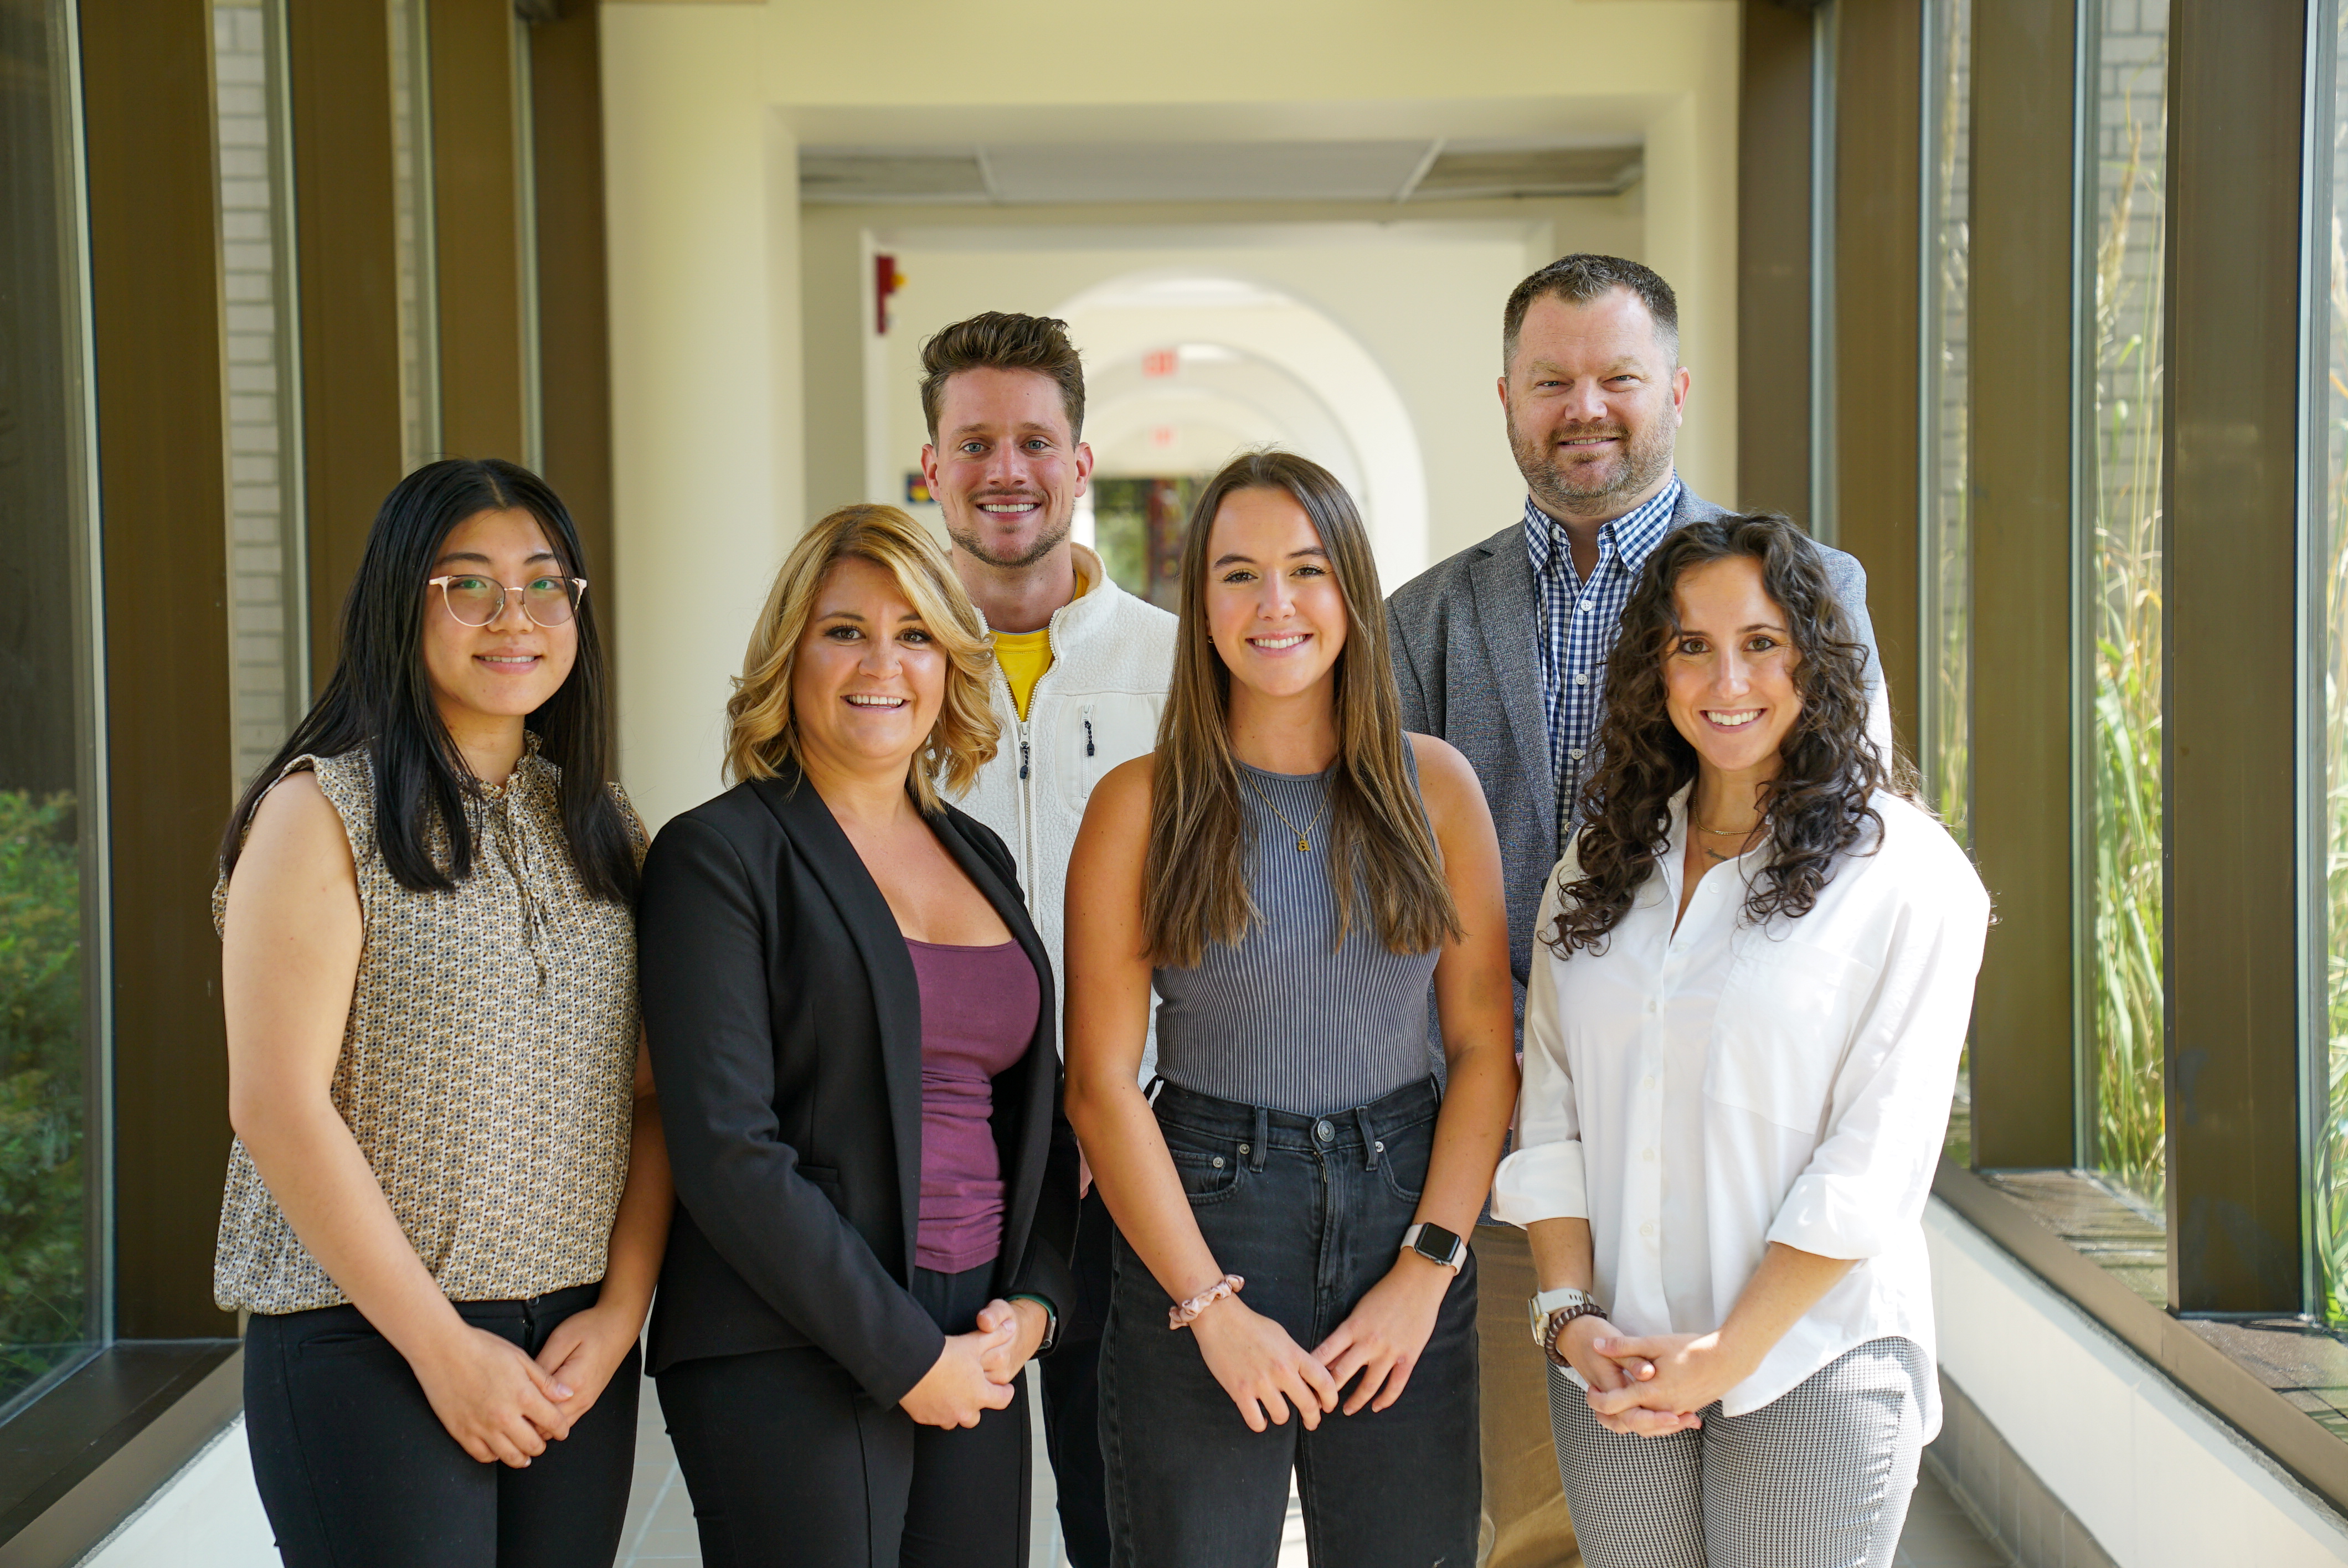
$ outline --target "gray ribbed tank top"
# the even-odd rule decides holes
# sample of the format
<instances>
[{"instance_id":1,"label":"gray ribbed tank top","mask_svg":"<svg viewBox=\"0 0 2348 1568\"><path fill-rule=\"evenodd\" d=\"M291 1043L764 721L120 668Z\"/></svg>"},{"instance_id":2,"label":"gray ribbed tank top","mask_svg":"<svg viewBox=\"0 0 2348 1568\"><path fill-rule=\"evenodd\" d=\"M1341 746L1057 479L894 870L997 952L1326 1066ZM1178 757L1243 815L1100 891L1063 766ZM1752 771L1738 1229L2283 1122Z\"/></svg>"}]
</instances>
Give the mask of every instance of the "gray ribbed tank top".
<instances>
[{"instance_id":1,"label":"gray ribbed tank top","mask_svg":"<svg viewBox=\"0 0 2348 1568\"><path fill-rule=\"evenodd\" d=\"M1247 1104L1316 1117L1367 1104L1430 1073L1427 1046L1428 989L1440 950L1401 956L1387 949L1366 917L1367 894L1358 891L1344 946L1333 951L1338 917L1329 866L1328 819L1323 808L1329 774L1297 776L1268 773L1241 764L1241 796L1250 845L1245 859L1258 918L1235 944L1210 944L1196 968L1157 968L1159 1072L1179 1088ZM1299 831L1321 817L1309 832L1310 852L1296 850L1297 835L1266 806L1266 795ZM1406 742L1405 759L1416 788L1416 763Z\"/></svg>"}]
</instances>

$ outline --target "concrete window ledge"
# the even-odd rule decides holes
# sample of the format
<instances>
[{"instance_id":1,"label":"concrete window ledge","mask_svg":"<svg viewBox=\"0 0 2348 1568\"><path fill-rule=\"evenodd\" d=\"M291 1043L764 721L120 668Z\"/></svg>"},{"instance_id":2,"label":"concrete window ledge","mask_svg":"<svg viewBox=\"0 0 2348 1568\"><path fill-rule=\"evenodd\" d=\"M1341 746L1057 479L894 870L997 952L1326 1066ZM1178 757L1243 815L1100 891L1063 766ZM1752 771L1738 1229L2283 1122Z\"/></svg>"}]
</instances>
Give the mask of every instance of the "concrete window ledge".
<instances>
[{"instance_id":1,"label":"concrete window ledge","mask_svg":"<svg viewBox=\"0 0 2348 1568\"><path fill-rule=\"evenodd\" d=\"M116 1342L0 1427L0 1568L51 1568L77 1561L149 1499L239 1414L242 1403L242 1352L236 1341Z\"/></svg>"},{"instance_id":2,"label":"concrete window ledge","mask_svg":"<svg viewBox=\"0 0 2348 1568\"><path fill-rule=\"evenodd\" d=\"M2211 1563L2348 1564L2348 1520L2233 1428L1936 1196L1924 1219L1933 1274L1941 1371L1963 1399L1950 1412L1958 1443L1954 1480L2026 1568L2099 1561L2084 1552L2064 1556L2066 1528L2119 1568L2209 1568ZM2002 1488L1991 1483L1994 1471L1968 1456L1966 1421L1986 1422L2019 1467ZM1973 1433L1970 1452L1994 1461L1994 1450Z\"/></svg>"}]
</instances>

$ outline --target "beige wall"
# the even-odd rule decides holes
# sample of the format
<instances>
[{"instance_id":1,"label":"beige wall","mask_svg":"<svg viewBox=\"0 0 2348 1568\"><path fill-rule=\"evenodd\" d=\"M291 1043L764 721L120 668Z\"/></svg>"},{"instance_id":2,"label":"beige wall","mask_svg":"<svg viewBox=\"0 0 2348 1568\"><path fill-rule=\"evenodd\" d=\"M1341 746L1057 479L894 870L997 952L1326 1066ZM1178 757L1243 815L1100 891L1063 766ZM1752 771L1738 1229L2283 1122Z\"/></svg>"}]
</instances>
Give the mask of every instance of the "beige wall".
<instances>
[{"instance_id":1,"label":"beige wall","mask_svg":"<svg viewBox=\"0 0 2348 1568\"><path fill-rule=\"evenodd\" d=\"M798 207L795 151L798 140L870 143L1638 134L1646 138L1646 179L1614 202L1510 204L1519 221L1550 221L1559 244L1604 243L1653 263L1678 287L1697 401L1682 440L1682 468L1700 491L1734 495L1735 201L1737 23L1735 0L1459 0L1442 7L1395 0L1202 0L1178 9L1044 0L1012 17L930 0L863 6L771 0L764 5L604 5L604 81L612 253L621 723L624 779L654 825L717 791L721 707L759 594L808 507L859 494L868 480L864 428L890 416L887 383L861 342L867 214ZM1477 419L1467 351L1411 348L1376 321L1379 304L1331 292L1313 301L1354 327L1410 402L1427 472L1430 559L1505 521L1506 457L1495 423ZM1243 214L1157 208L1035 210L1048 224L1359 220L1360 210L1250 209ZM1489 280L1422 304L1427 322L1457 318L1449 342L1490 336ZM891 209L891 224L1003 223L1014 210ZM1417 204L1381 214L1424 221L1437 210Z\"/></svg>"}]
</instances>

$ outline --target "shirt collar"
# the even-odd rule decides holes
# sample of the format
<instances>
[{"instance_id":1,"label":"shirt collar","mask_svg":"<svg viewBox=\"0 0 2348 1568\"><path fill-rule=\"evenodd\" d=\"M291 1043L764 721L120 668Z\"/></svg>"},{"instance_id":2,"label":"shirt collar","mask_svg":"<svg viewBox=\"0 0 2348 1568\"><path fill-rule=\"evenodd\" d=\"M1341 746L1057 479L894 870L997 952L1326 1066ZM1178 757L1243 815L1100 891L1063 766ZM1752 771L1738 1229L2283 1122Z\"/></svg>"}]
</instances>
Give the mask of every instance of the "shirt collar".
<instances>
[{"instance_id":1,"label":"shirt collar","mask_svg":"<svg viewBox=\"0 0 2348 1568\"><path fill-rule=\"evenodd\" d=\"M1684 487L1674 470L1663 488L1638 507L1600 528L1601 557L1611 538L1615 555L1626 572L1636 573L1669 530ZM1547 575L1555 559L1570 559L1563 526L1549 516L1529 495L1522 518L1529 551L1536 574Z\"/></svg>"}]
</instances>

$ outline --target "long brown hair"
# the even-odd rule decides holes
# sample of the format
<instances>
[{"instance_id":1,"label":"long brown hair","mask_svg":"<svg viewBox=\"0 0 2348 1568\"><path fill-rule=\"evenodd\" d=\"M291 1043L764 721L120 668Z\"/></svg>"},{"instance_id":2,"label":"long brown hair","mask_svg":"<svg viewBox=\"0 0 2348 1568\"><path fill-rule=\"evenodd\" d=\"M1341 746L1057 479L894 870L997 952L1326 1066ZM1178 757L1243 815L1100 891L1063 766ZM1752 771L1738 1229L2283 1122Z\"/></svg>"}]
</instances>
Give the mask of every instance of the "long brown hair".
<instances>
[{"instance_id":1,"label":"long brown hair","mask_svg":"<svg viewBox=\"0 0 2348 1568\"><path fill-rule=\"evenodd\" d=\"M1764 513L1694 521L1668 536L1653 552L1622 613L1606 678L1601 765L1584 788L1576 846L1581 877L1561 887L1560 914L1542 938L1559 957L1601 948L1668 848L1672 798L1697 776L1698 756L1669 715L1663 662L1681 632L1673 592L1687 570L1712 561L1741 556L1759 562L1766 593L1784 613L1797 659L1791 675L1802 708L1780 744L1781 772L1766 787L1769 859L1748 886L1743 915L1752 924L1807 914L1835 873L1836 863L1882 821L1869 801L1876 791L1894 789L1890 766L1868 733L1867 648L1855 639L1817 545L1783 515Z\"/></svg>"},{"instance_id":2,"label":"long brown hair","mask_svg":"<svg viewBox=\"0 0 2348 1568\"><path fill-rule=\"evenodd\" d=\"M925 815L942 810L937 782L957 794L967 792L997 748L998 732L988 691L994 658L980 619L941 548L922 527L897 507L859 503L837 509L816 523L798 542L778 573L746 651L744 671L727 703L726 772L736 781L774 777L800 761L791 696L797 652L824 582L836 564L852 556L888 569L948 661L942 703L926 745L910 768L908 787Z\"/></svg>"},{"instance_id":3,"label":"long brown hair","mask_svg":"<svg viewBox=\"0 0 2348 1568\"><path fill-rule=\"evenodd\" d=\"M1143 908L1148 948L1158 963L1195 968L1209 943L1236 943L1258 916L1246 876L1249 832L1229 730L1230 673L1211 641L1204 608L1210 533L1220 504L1232 492L1254 488L1282 490L1298 502L1316 528L1346 608L1348 630L1334 670L1339 756L1329 783L1330 853L1341 947L1352 927L1356 897L1366 897L1368 920L1387 949L1423 954L1461 930L1433 835L1412 784L1375 560L1363 523L1344 487L1321 466L1284 451L1257 451L1235 458L1206 485L1191 511L1181 559L1179 622L1171 686L1157 746Z\"/></svg>"}]
</instances>

